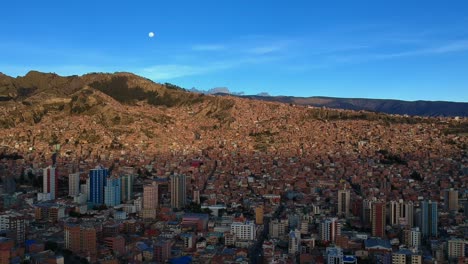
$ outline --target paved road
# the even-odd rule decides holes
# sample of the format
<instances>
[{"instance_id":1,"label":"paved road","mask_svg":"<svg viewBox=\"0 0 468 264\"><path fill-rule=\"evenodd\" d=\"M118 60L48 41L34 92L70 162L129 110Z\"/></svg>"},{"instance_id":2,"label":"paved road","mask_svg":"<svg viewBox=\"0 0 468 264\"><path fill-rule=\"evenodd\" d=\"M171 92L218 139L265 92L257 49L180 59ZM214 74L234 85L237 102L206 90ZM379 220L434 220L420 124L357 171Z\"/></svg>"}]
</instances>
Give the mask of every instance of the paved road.
<instances>
[{"instance_id":1,"label":"paved road","mask_svg":"<svg viewBox=\"0 0 468 264\"><path fill-rule=\"evenodd\" d=\"M202 190L201 190L200 194L204 194L204 192L206 189L208 182L209 181L211 181L213 176L216 171L218 165L218 161L216 159L214 166L207 179L205 182L205 183Z\"/></svg>"},{"instance_id":2,"label":"paved road","mask_svg":"<svg viewBox=\"0 0 468 264\"><path fill-rule=\"evenodd\" d=\"M283 211L284 209L284 205L280 204L274 213L272 218L268 217L264 217L264 228L262 232L258 238L257 239L256 243L250 248L249 249L249 257L251 261L252 264L257 264L262 263L263 257L263 243L266 238L267 238L269 229L269 223L271 219L275 219L279 217Z\"/></svg>"}]
</instances>

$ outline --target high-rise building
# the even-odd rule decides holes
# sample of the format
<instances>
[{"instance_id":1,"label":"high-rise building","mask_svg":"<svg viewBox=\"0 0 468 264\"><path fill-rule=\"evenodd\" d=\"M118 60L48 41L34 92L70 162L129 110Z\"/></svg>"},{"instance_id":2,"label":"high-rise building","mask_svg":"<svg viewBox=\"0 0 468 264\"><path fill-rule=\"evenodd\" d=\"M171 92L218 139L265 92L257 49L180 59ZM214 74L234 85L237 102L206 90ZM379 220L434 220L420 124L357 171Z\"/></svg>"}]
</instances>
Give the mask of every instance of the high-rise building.
<instances>
[{"instance_id":1,"label":"high-rise building","mask_svg":"<svg viewBox=\"0 0 468 264\"><path fill-rule=\"evenodd\" d=\"M26 235L26 221L24 215L14 212L10 211L2 214L0 214L0 231L7 231L11 232L12 238L15 242L17 244L23 244L25 241Z\"/></svg>"},{"instance_id":2,"label":"high-rise building","mask_svg":"<svg viewBox=\"0 0 468 264\"><path fill-rule=\"evenodd\" d=\"M323 220L320 224L320 239L325 242L333 242L335 241L337 236L341 235L341 225L338 221L338 218L328 218Z\"/></svg>"},{"instance_id":3,"label":"high-rise building","mask_svg":"<svg viewBox=\"0 0 468 264\"><path fill-rule=\"evenodd\" d=\"M64 236L65 248L70 250L76 254L90 258L92 262L96 262L97 252L97 231L95 227L90 224L84 224L66 223L64 226Z\"/></svg>"},{"instance_id":4,"label":"high-rise building","mask_svg":"<svg viewBox=\"0 0 468 264\"><path fill-rule=\"evenodd\" d=\"M337 214L342 216L349 217L350 213L350 190L339 190L338 193L338 209Z\"/></svg>"},{"instance_id":5,"label":"high-rise building","mask_svg":"<svg viewBox=\"0 0 468 264\"><path fill-rule=\"evenodd\" d=\"M254 222L250 221L245 221L247 222L233 222L231 225L231 233L235 235L238 240L243 240L252 241L256 239L256 233L255 226Z\"/></svg>"},{"instance_id":6,"label":"high-rise building","mask_svg":"<svg viewBox=\"0 0 468 264\"><path fill-rule=\"evenodd\" d=\"M277 219L270 221L269 226L269 234L271 238L279 238L286 234L287 230L288 230L289 222L287 218L279 220Z\"/></svg>"},{"instance_id":7,"label":"high-rise building","mask_svg":"<svg viewBox=\"0 0 468 264\"><path fill-rule=\"evenodd\" d=\"M69 193L68 195L72 197L79 195L80 191L80 174L78 173L71 173L73 174L69 174Z\"/></svg>"},{"instance_id":8,"label":"high-rise building","mask_svg":"<svg viewBox=\"0 0 468 264\"><path fill-rule=\"evenodd\" d=\"M400 264L406 264L406 255L401 253L400 253L397 252L392 254L392 263L397 264L397 263Z\"/></svg>"},{"instance_id":9,"label":"high-rise building","mask_svg":"<svg viewBox=\"0 0 468 264\"><path fill-rule=\"evenodd\" d=\"M133 188L134 178L133 174L126 174L121 177L121 196L122 202L125 202L129 200L133 199Z\"/></svg>"},{"instance_id":10,"label":"high-rise building","mask_svg":"<svg viewBox=\"0 0 468 264\"><path fill-rule=\"evenodd\" d=\"M73 252L79 252L81 247L80 234L80 227L78 224L72 223L66 223L64 226L64 236L65 248L70 250Z\"/></svg>"},{"instance_id":11,"label":"high-rise building","mask_svg":"<svg viewBox=\"0 0 468 264\"><path fill-rule=\"evenodd\" d=\"M196 188L193 192L193 201L195 204L199 204L201 203L200 198L200 191L197 189Z\"/></svg>"},{"instance_id":12,"label":"high-rise building","mask_svg":"<svg viewBox=\"0 0 468 264\"><path fill-rule=\"evenodd\" d=\"M174 174L170 176L171 192L171 207L179 209L183 208L186 204L186 176L181 174Z\"/></svg>"},{"instance_id":13,"label":"high-rise building","mask_svg":"<svg viewBox=\"0 0 468 264\"><path fill-rule=\"evenodd\" d=\"M105 168L101 166L99 166L94 169L90 170L89 177L89 198L91 203L95 205L100 205L104 204L104 189L106 182L106 178L108 177L109 173L108 169Z\"/></svg>"},{"instance_id":14,"label":"high-rise building","mask_svg":"<svg viewBox=\"0 0 468 264\"><path fill-rule=\"evenodd\" d=\"M57 198L58 192L58 179L56 171L56 168L53 166L49 166L43 170L43 193L45 194L49 194L51 199L53 200Z\"/></svg>"},{"instance_id":15,"label":"high-rise building","mask_svg":"<svg viewBox=\"0 0 468 264\"><path fill-rule=\"evenodd\" d=\"M85 184L81 184L80 187L80 193L81 193L86 196L86 201L90 200L89 199L88 195L89 193L89 178L87 179Z\"/></svg>"},{"instance_id":16,"label":"high-rise building","mask_svg":"<svg viewBox=\"0 0 468 264\"><path fill-rule=\"evenodd\" d=\"M377 237L381 237L381 238L385 237L386 217L386 206L384 202L376 202L372 204L372 236Z\"/></svg>"},{"instance_id":17,"label":"high-rise building","mask_svg":"<svg viewBox=\"0 0 468 264\"><path fill-rule=\"evenodd\" d=\"M154 258L157 263L165 263L171 256L171 241L169 240L163 240L161 241L157 241L154 246Z\"/></svg>"},{"instance_id":18,"label":"high-rise building","mask_svg":"<svg viewBox=\"0 0 468 264\"><path fill-rule=\"evenodd\" d=\"M362 214L361 219L364 225L368 227L370 227L372 220L372 204L377 201L375 197L371 198L373 199L364 199L362 202Z\"/></svg>"},{"instance_id":19,"label":"high-rise building","mask_svg":"<svg viewBox=\"0 0 468 264\"><path fill-rule=\"evenodd\" d=\"M391 201L389 205L390 215L390 225L400 225L410 227L412 227L414 222L413 218L414 212L413 213L414 207L412 202L405 202L401 199L398 201Z\"/></svg>"},{"instance_id":20,"label":"high-rise building","mask_svg":"<svg viewBox=\"0 0 468 264\"><path fill-rule=\"evenodd\" d=\"M424 238L437 237L438 235L438 213L437 202L429 201L424 201L422 202L421 203L421 231Z\"/></svg>"},{"instance_id":21,"label":"high-rise building","mask_svg":"<svg viewBox=\"0 0 468 264\"><path fill-rule=\"evenodd\" d=\"M447 248L448 256L450 260L452 259L461 257L465 257L465 247L467 247L468 245L468 240L458 239L452 239L448 241Z\"/></svg>"},{"instance_id":22,"label":"high-rise building","mask_svg":"<svg viewBox=\"0 0 468 264\"><path fill-rule=\"evenodd\" d=\"M412 227L414 226L414 206L413 202L409 201L408 202L404 202L400 204L400 225L403 225L411 228Z\"/></svg>"},{"instance_id":23,"label":"high-rise building","mask_svg":"<svg viewBox=\"0 0 468 264\"><path fill-rule=\"evenodd\" d=\"M300 225L300 230L301 234L305 234L303 235L309 234L309 222L304 219L303 219Z\"/></svg>"},{"instance_id":24,"label":"high-rise building","mask_svg":"<svg viewBox=\"0 0 468 264\"><path fill-rule=\"evenodd\" d=\"M115 255L120 256L124 254L125 254L126 250L125 249L125 238L122 236L118 235L116 236L110 237L106 237L104 240L104 242L105 246L111 250Z\"/></svg>"},{"instance_id":25,"label":"high-rise building","mask_svg":"<svg viewBox=\"0 0 468 264\"><path fill-rule=\"evenodd\" d=\"M418 227L414 227L414 228L404 230L404 242L408 247L413 248L419 248L421 244L421 233L419 228Z\"/></svg>"},{"instance_id":26,"label":"high-rise building","mask_svg":"<svg viewBox=\"0 0 468 264\"><path fill-rule=\"evenodd\" d=\"M399 202L395 201L390 201L389 207L390 213L390 225L398 225L399 223L400 213L400 209Z\"/></svg>"},{"instance_id":27,"label":"high-rise building","mask_svg":"<svg viewBox=\"0 0 468 264\"><path fill-rule=\"evenodd\" d=\"M156 210L159 204L158 195L158 185L156 182L152 182L152 184L145 185L143 188L143 218L147 219L148 218L155 218L156 216Z\"/></svg>"},{"instance_id":28,"label":"high-rise building","mask_svg":"<svg viewBox=\"0 0 468 264\"><path fill-rule=\"evenodd\" d=\"M256 207L255 208L255 221L257 225L263 225L264 213L263 205L261 205Z\"/></svg>"},{"instance_id":29,"label":"high-rise building","mask_svg":"<svg viewBox=\"0 0 468 264\"><path fill-rule=\"evenodd\" d=\"M452 188L444 191L444 207L446 211L457 211L459 206L458 197L458 191Z\"/></svg>"},{"instance_id":30,"label":"high-rise building","mask_svg":"<svg viewBox=\"0 0 468 264\"><path fill-rule=\"evenodd\" d=\"M297 229L293 230L291 230L289 234L289 242L288 253L291 254L295 254L299 252L300 252L301 238L301 234L299 230Z\"/></svg>"},{"instance_id":31,"label":"high-rise building","mask_svg":"<svg viewBox=\"0 0 468 264\"><path fill-rule=\"evenodd\" d=\"M415 248L419 248L421 244L421 233L418 227L416 227L411 229L410 238L410 245L408 246Z\"/></svg>"},{"instance_id":32,"label":"high-rise building","mask_svg":"<svg viewBox=\"0 0 468 264\"><path fill-rule=\"evenodd\" d=\"M121 183L119 178L107 178L105 188L104 186L105 204L108 206L116 206L120 204L121 202L121 188L120 183Z\"/></svg>"},{"instance_id":33,"label":"high-rise building","mask_svg":"<svg viewBox=\"0 0 468 264\"><path fill-rule=\"evenodd\" d=\"M159 203L158 198L158 186L156 182L151 182L153 183L144 186L143 189L143 208L151 209L155 209L157 208Z\"/></svg>"}]
</instances>

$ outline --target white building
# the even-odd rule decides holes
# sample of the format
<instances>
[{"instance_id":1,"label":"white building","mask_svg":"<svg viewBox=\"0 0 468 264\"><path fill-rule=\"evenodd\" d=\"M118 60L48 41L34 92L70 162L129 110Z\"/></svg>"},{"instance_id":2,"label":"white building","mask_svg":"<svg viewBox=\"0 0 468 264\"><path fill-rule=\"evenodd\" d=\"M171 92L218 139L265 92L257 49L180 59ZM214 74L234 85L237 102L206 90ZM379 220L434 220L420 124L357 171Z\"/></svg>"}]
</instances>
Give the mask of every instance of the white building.
<instances>
[{"instance_id":1,"label":"white building","mask_svg":"<svg viewBox=\"0 0 468 264\"><path fill-rule=\"evenodd\" d=\"M80 174L78 173L71 173L73 174L69 174L69 196L73 197L79 195L80 191Z\"/></svg>"},{"instance_id":2,"label":"white building","mask_svg":"<svg viewBox=\"0 0 468 264\"><path fill-rule=\"evenodd\" d=\"M40 201L47 201L52 200L51 195L50 193L37 193L37 200Z\"/></svg>"},{"instance_id":3,"label":"white building","mask_svg":"<svg viewBox=\"0 0 468 264\"><path fill-rule=\"evenodd\" d=\"M313 204L312 206L312 210L313 214L314 214L316 215L321 213L320 207L317 205Z\"/></svg>"},{"instance_id":4,"label":"white building","mask_svg":"<svg viewBox=\"0 0 468 264\"><path fill-rule=\"evenodd\" d=\"M250 221L246 221L245 223L241 222L233 222L231 225L231 233L235 235L238 240L255 240L256 238L256 230L254 222Z\"/></svg>"},{"instance_id":5,"label":"white building","mask_svg":"<svg viewBox=\"0 0 468 264\"><path fill-rule=\"evenodd\" d=\"M140 197L136 198L133 202L134 202L134 207L135 205L136 212L140 212L142 209L143 201L142 197Z\"/></svg>"},{"instance_id":6,"label":"white building","mask_svg":"<svg viewBox=\"0 0 468 264\"><path fill-rule=\"evenodd\" d=\"M82 193L79 194L73 197L74 201L74 203L80 204L81 205L86 204L87 200L87 195L86 195Z\"/></svg>"},{"instance_id":7,"label":"white building","mask_svg":"<svg viewBox=\"0 0 468 264\"><path fill-rule=\"evenodd\" d=\"M50 199L52 200L56 199L57 190L57 186L56 185L57 181L56 168L52 166L49 166L43 170L43 193L46 194L50 194Z\"/></svg>"},{"instance_id":8,"label":"white building","mask_svg":"<svg viewBox=\"0 0 468 264\"><path fill-rule=\"evenodd\" d=\"M320 238L322 241L335 242L337 235L338 237L341 233L341 225L338 221L338 218L327 218L320 223Z\"/></svg>"},{"instance_id":9,"label":"white building","mask_svg":"<svg viewBox=\"0 0 468 264\"><path fill-rule=\"evenodd\" d=\"M339 247L328 247L326 248L327 264L342 264L343 262L343 252L341 248Z\"/></svg>"},{"instance_id":10,"label":"white building","mask_svg":"<svg viewBox=\"0 0 468 264\"><path fill-rule=\"evenodd\" d=\"M415 248L419 248L419 247L421 244L421 233L418 227L414 228L412 228L410 233L410 237L409 246Z\"/></svg>"},{"instance_id":11,"label":"white building","mask_svg":"<svg viewBox=\"0 0 468 264\"><path fill-rule=\"evenodd\" d=\"M413 226L414 218L414 206L412 202L405 202L401 199L398 201L391 201L389 205L390 205L390 222L389 224L393 226L395 225L399 225L411 227Z\"/></svg>"},{"instance_id":12,"label":"white building","mask_svg":"<svg viewBox=\"0 0 468 264\"><path fill-rule=\"evenodd\" d=\"M89 199L88 196L88 185L86 182L85 184L81 184L80 187L80 193L85 195L85 196L87 200ZM88 180L87 181L88 183Z\"/></svg>"},{"instance_id":13,"label":"white building","mask_svg":"<svg viewBox=\"0 0 468 264\"><path fill-rule=\"evenodd\" d=\"M121 220L123 220L127 219L127 213L124 211L114 211L114 219Z\"/></svg>"},{"instance_id":14,"label":"white building","mask_svg":"<svg viewBox=\"0 0 468 264\"><path fill-rule=\"evenodd\" d=\"M468 240L458 239L451 239L453 240L449 240L447 245L448 249L448 251L447 249L449 259L451 259L465 256L465 245L468 244Z\"/></svg>"},{"instance_id":15,"label":"white building","mask_svg":"<svg viewBox=\"0 0 468 264\"><path fill-rule=\"evenodd\" d=\"M15 242L18 243L24 243L25 239L25 231L27 223L25 219L22 214L17 213L13 212L10 212L12 211L1 214L0 215L0 231L10 231L13 233Z\"/></svg>"},{"instance_id":16,"label":"white building","mask_svg":"<svg viewBox=\"0 0 468 264\"><path fill-rule=\"evenodd\" d=\"M128 214L132 214L137 212L137 209L135 205L133 204L124 204L122 205L121 205L124 211Z\"/></svg>"},{"instance_id":17,"label":"white building","mask_svg":"<svg viewBox=\"0 0 468 264\"><path fill-rule=\"evenodd\" d=\"M289 233L289 242L288 253L291 254L295 254L299 252L300 252L301 239L301 235L300 230L296 229L295 230L291 230Z\"/></svg>"},{"instance_id":18,"label":"white building","mask_svg":"<svg viewBox=\"0 0 468 264\"><path fill-rule=\"evenodd\" d=\"M307 221L303 220L301 223L300 228L301 234L308 234L309 232L309 223Z\"/></svg>"},{"instance_id":19,"label":"white building","mask_svg":"<svg viewBox=\"0 0 468 264\"><path fill-rule=\"evenodd\" d=\"M289 225L289 221L287 218L279 220L277 219L270 221L269 226L269 233L271 238L279 238L286 234Z\"/></svg>"},{"instance_id":20,"label":"white building","mask_svg":"<svg viewBox=\"0 0 468 264\"><path fill-rule=\"evenodd\" d=\"M394 252L392 255L392 264L408 264L406 263L413 264L422 264L422 255L416 254L411 251L407 250L401 250L397 252Z\"/></svg>"},{"instance_id":21,"label":"white building","mask_svg":"<svg viewBox=\"0 0 468 264\"><path fill-rule=\"evenodd\" d=\"M90 201L91 197L90 198L91 194L91 185L89 176L86 180L86 189L85 187L86 192L85 192L87 196L87 200ZM83 192L83 189L82 190Z\"/></svg>"}]
</instances>

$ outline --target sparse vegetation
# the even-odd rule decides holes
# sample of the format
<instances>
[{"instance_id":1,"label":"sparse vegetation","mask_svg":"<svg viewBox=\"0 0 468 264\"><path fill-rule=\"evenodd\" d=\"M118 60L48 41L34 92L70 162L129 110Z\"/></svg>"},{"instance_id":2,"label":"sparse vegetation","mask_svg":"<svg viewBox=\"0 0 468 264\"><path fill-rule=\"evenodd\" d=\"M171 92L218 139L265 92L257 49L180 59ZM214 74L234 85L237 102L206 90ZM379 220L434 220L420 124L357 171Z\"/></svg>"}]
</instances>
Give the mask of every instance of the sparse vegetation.
<instances>
[{"instance_id":1,"label":"sparse vegetation","mask_svg":"<svg viewBox=\"0 0 468 264\"><path fill-rule=\"evenodd\" d=\"M376 151L382 155L383 155L383 158L379 161L383 164L392 164L407 165L407 161L401 158L399 155L393 154L386 150L378 150L380 151Z\"/></svg>"},{"instance_id":2,"label":"sparse vegetation","mask_svg":"<svg viewBox=\"0 0 468 264\"><path fill-rule=\"evenodd\" d=\"M139 101L146 101L150 104L156 106L161 106L172 107L185 104L189 105L201 102L203 101L203 96L187 93L186 93L184 89L178 86L167 83L163 85L169 90L158 94L157 91L145 89L139 86L129 87L128 77L124 76L113 76L110 80L102 81L96 81L90 84L91 87L100 91L110 96L121 103L132 105Z\"/></svg>"},{"instance_id":3,"label":"sparse vegetation","mask_svg":"<svg viewBox=\"0 0 468 264\"><path fill-rule=\"evenodd\" d=\"M443 133L446 135L452 134L463 135L468 135L468 122L465 122L461 123L451 123L447 128L443 130Z\"/></svg>"},{"instance_id":4,"label":"sparse vegetation","mask_svg":"<svg viewBox=\"0 0 468 264\"><path fill-rule=\"evenodd\" d=\"M275 142L274 137L274 136L278 134L278 132L272 132L268 130L264 131L258 132L250 132L249 135L250 136L254 138L255 142L254 148L257 150L262 151L266 151L270 145L274 143Z\"/></svg>"},{"instance_id":5,"label":"sparse vegetation","mask_svg":"<svg viewBox=\"0 0 468 264\"><path fill-rule=\"evenodd\" d=\"M106 81L98 81L92 82L89 86L102 92L112 97L116 100L122 103L129 104L133 104L137 101L141 101L146 99L150 100L153 98L158 97L158 93L155 91L146 91L140 87L136 87L130 88L128 85L128 77L124 76L115 76Z\"/></svg>"},{"instance_id":6,"label":"sparse vegetation","mask_svg":"<svg viewBox=\"0 0 468 264\"><path fill-rule=\"evenodd\" d=\"M164 85L167 89L178 90L185 91L187 90L179 86L169 83L165 82L167 83L164 83Z\"/></svg>"}]
</instances>

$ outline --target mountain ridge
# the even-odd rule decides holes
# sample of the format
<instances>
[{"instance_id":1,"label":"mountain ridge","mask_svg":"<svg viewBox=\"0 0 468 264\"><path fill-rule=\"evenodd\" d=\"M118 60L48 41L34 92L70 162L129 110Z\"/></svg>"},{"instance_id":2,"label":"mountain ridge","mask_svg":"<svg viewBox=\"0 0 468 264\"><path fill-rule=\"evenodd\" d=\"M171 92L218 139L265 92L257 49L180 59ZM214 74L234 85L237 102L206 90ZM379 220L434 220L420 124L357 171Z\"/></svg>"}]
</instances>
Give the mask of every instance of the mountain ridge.
<instances>
[{"instance_id":1,"label":"mountain ridge","mask_svg":"<svg viewBox=\"0 0 468 264\"><path fill-rule=\"evenodd\" d=\"M189 92L182 88L171 84L161 84L130 73L103 74L99 73L64 77L54 74L32 72L16 79L0 74L0 95L3 99L0 103L0 147L14 152L31 154L32 158L47 157L54 151L54 146L61 145L64 153L71 157L86 159L90 157L96 159L103 155L119 155L130 152L151 154L160 153L207 153L214 149L223 149L231 153L272 153L276 155L296 155L298 151L307 147L316 152L327 153L332 149L341 149L352 154L367 144L370 152L380 149L392 149L408 153L419 147L421 135L440 138L444 145L449 144L456 150L465 148L468 123L466 119L400 116L364 111L331 109L327 107L301 106L234 96L207 95ZM382 141L391 131L403 135L396 141ZM429 144L427 148L437 148Z\"/></svg>"},{"instance_id":2,"label":"mountain ridge","mask_svg":"<svg viewBox=\"0 0 468 264\"><path fill-rule=\"evenodd\" d=\"M81 76L76 75L66 76L60 76L54 73L43 73L36 71L30 71L25 76L11 77L0 72L0 101L6 101L27 96L39 92L55 92L57 95L66 96L80 89L85 85L96 85L111 78L128 78L133 81L133 86L137 86L146 91L141 93L139 99L147 95L151 98L151 94L158 93L167 101L161 103L170 105L183 101L188 94L183 92L187 92L191 94L192 99L197 98L202 94L170 84L162 84L156 83L146 78L127 72L105 73L88 73ZM348 110L377 112L389 114L436 117L468 117L468 103L464 102L438 101L418 100L410 101L395 99L351 98L346 98L323 96L299 97L285 95L281 96L247 95L238 94L214 93L215 96L230 96L264 101L275 102L306 106L323 107ZM65 90L54 90L54 87L66 87ZM164 88L168 88L172 92L167 92ZM139 91L138 87L137 89L130 92ZM179 97L184 97L181 99L176 99Z\"/></svg>"},{"instance_id":3,"label":"mountain ridge","mask_svg":"<svg viewBox=\"0 0 468 264\"><path fill-rule=\"evenodd\" d=\"M361 98L347 98L320 96L303 97L285 96L269 96L247 95L243 95L239 97L266 101L270 101L295 104L307 106L324 107L360 111L360 110L385 113L390 114L438 117L436 116L451 117L456 117L454 116L464 117L468 117L468 103L461 102L420 100L410 101L395 99L383 99Z\"/></svg>"}]
</instances>

